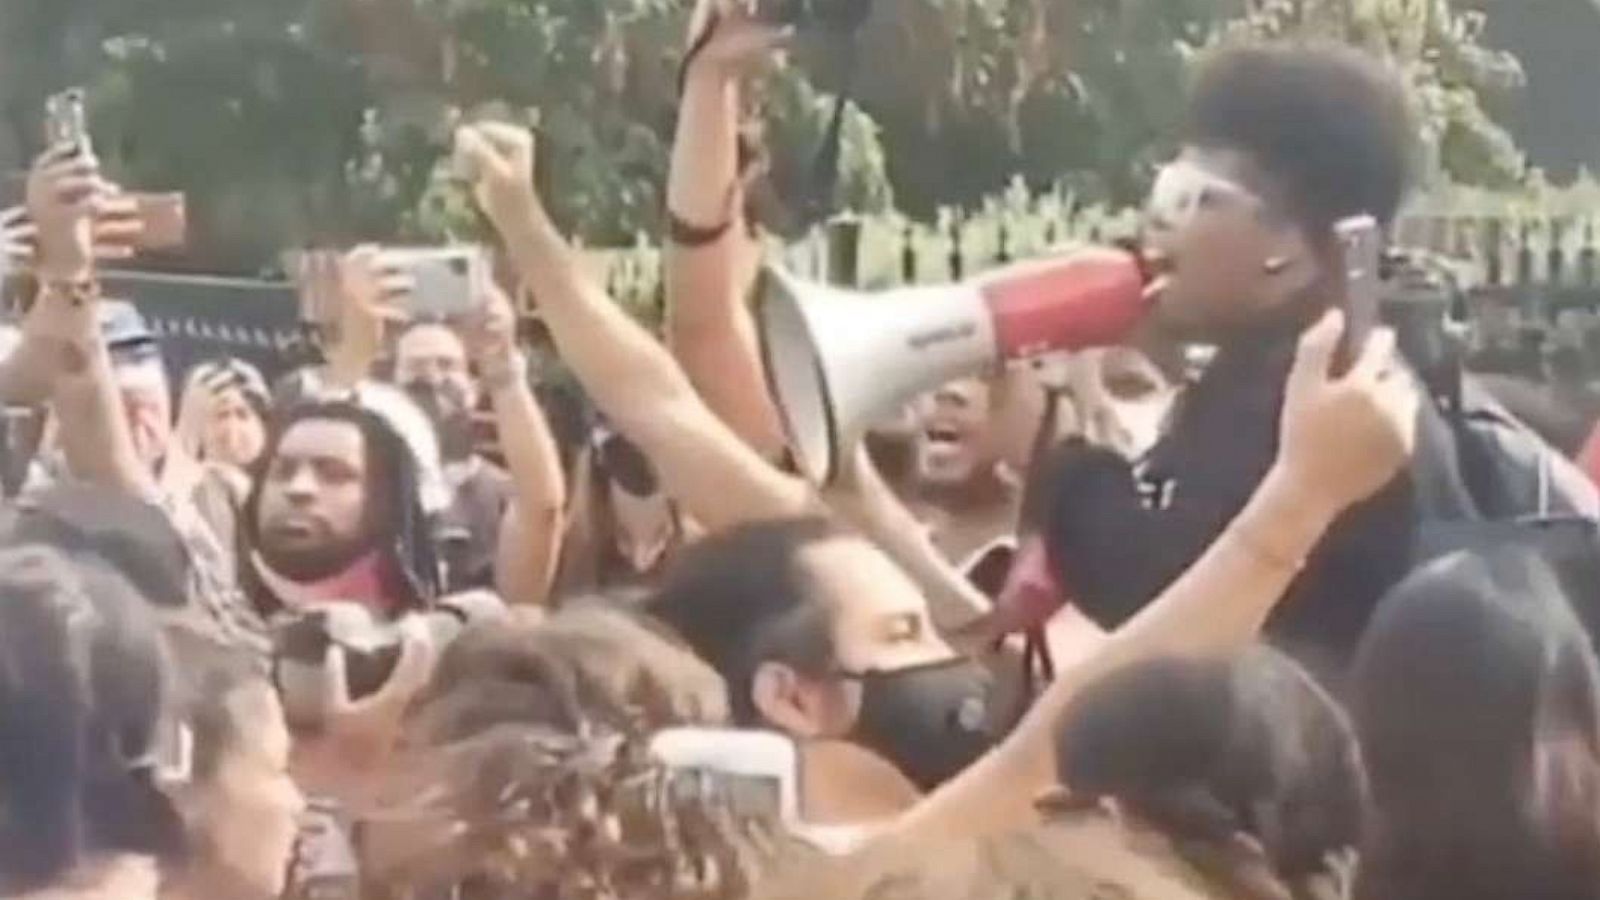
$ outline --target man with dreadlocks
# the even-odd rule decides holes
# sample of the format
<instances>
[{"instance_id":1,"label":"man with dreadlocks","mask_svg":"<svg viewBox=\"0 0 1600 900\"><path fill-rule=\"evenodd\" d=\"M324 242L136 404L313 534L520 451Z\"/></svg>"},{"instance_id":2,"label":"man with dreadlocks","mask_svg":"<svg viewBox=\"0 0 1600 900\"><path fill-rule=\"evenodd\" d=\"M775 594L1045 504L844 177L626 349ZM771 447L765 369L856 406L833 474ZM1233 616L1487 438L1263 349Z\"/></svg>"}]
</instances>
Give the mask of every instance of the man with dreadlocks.
<instances>
[{"instance_id":1,"label":"man with dreadlocks","mask_svg":"<svg viewBox=\"0 0 1600 900\"><path fill-rule=\"evenodd\" d=\"M428 606L439 597L439 573L419 489L418 464L398 430L382 416L351 398L308 400L289 410L269 437L261 474L246 502L242 530L250 554L241 574L255 608L266 617L331 602L354 602L388 618Z\"/></svg>"}]
</instances>

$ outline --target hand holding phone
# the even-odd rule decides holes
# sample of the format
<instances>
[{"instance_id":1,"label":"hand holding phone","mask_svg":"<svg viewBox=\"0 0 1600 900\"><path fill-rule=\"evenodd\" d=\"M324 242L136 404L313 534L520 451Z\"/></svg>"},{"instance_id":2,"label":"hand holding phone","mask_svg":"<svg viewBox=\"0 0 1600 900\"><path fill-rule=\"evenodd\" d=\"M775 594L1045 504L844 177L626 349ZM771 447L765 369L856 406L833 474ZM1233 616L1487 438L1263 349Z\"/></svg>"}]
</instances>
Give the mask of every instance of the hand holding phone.
<instances>
[{"instance_id":1,"label":"hand holding phone","mask_svg":"<svg viewBox=\"0 0 1600 900\"><path fill-rule=\"evenodd\" d=\"M1339 244L1344 268L1344 290L1340 305L1345 317L1344 333L1335 364L1341 374L1357 358L1371 333L1380 323L1382 246L1383 236L1377 221L1371 215L1359 215L1339 221L1334 227Z\"/></svg>"}]
</instances>

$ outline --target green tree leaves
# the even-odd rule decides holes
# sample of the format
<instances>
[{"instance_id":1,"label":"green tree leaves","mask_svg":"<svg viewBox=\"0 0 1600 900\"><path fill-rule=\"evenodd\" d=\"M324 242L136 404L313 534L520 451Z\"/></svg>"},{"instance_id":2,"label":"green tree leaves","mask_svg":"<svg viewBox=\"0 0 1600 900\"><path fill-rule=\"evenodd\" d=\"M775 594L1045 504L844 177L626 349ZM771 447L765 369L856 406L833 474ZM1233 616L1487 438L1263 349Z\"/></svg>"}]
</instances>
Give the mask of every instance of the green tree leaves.
<instances>
[{"instance_id":1,"label":"green tree leaves","mask_svg":"<svg viewBox=\"0 0 1600 900\"><path fill-rule=\"evenodd\" d=\"M89 84L96 140L115 172L132 183L190 194L195 266L255 271L288 245L335 240L407 240L472 230L471 211L440 165L451 126L459 117L491 113L539 124L545 195L558 219L592 245L625 245L658 229L688 2L673 0L0 0L0 164L18 165L35 145L43 97L72 82ZM1362 44L1401 63L1418 90L1437 171L1466 182L1501 186L1521 177L1522 159L1481 101L1520 83L1516 61L1481 46L1481 19L1439 0L879 0L862 34L841 163L839 204L867 213L895 206L931 222L942 207L975 206L1020 178L1033 191L1056 189L1087 202L1114 205L1137 200L1155 163L1172 151L1186 75L1200 50L1229 37L1321 34ZM845 70L839 38L813 34L768 79L763 108L775 168L791 179L811 163Z\"/></svg>"}]
</instances>

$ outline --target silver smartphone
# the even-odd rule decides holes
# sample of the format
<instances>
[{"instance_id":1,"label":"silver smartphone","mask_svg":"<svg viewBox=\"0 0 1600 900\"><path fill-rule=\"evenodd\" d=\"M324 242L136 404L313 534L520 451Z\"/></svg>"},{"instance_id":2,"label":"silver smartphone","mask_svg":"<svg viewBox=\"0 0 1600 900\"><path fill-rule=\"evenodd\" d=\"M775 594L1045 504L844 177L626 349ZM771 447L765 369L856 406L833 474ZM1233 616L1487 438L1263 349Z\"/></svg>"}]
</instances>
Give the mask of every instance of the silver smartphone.
<instances>
[{"instance_id":1,"label":"silver smartphone","mask_svg":"<svg viewBox=\"0 0 1600 900\"><path fill-rule=\"evenodd\" d=\"M1345 271L1345 288L1341 307L1345 315L1345 329L1340 348L1338 366L1342 372L1358 357L1370 334L1380 323L1381 269L1383 236L1380 226L1372 216L1363 214L1340 220L1334 227L1339 242Z\"/></svg>"},{"instance_id":2,"label":"silver smartphone","mask_svg":"<svg viewBox=\"0 0 1600 900\"><path fill-rule=\"evenodd\" d=\"M46 136L49 147L71 145L78 154L87 154L92 151L87 120L85 93L81 88L72 88L49 97L46 103Z\"/></svg>"},{"instance_id":3,"label":"silver smartphone","mask_svg":"<svg viewBox=\"0 0 1600 900\"><path fill-rule=\"evenodd\" d=\"M486 257L477 247L448 247L444 248L386 248L385 255L405 270L413 281L414 291L407 301L407 312L414 318L450 319L470 314L475 308L474 286L486 275Z\"/></svg>"}]
</instances>

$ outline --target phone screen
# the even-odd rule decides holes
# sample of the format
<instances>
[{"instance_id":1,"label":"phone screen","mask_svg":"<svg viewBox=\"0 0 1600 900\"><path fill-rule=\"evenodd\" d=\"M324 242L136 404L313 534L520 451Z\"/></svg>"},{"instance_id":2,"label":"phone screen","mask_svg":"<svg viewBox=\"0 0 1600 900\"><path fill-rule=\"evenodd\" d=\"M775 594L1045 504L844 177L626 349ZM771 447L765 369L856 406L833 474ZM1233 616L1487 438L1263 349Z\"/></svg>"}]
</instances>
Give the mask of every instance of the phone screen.
<instances>
[{"instance_id":1,"label":"phone screen","mask_svg":"<svg viewBox=\"0 0 1600 900\"><path fill-rule=\"evenodd\" d=\"M680 769L672 772L671 783L673 790L683 796L713 803L736 819L769 822L781 822L784 818L783 785L779 777L750 774L738 774L708 769Z\"/></svg>"},{"instance_id":2,"label":"phone screen","mask_svg":"<svg viewBox=\"0 0 1600 900\"><path fill-rule=\"evenodd\" d=\"M1342 308L1345 315L1345 330L1337 364L1340 371L1346 370L1358 355L1372 331L1379 323L1380 307L1382 234L1376 220L1367 214L1342 220L1334 226L1340 244L1345 271L1345 287Z\"/></svg>"},{"instance_id":3,"label":"phone screen","mask_svg":"<svg viewBox=\"0 0 1600 900\"><path fill-rule=\"evenodd\" d=\"M651 741L651 754L671 772L674 790L697 790L708 796L717 796L740 816L786 822L799 822L799 758L792 740L769 732L733 729L675 728L661 731Z\"/></svg>"}]
</instances>

